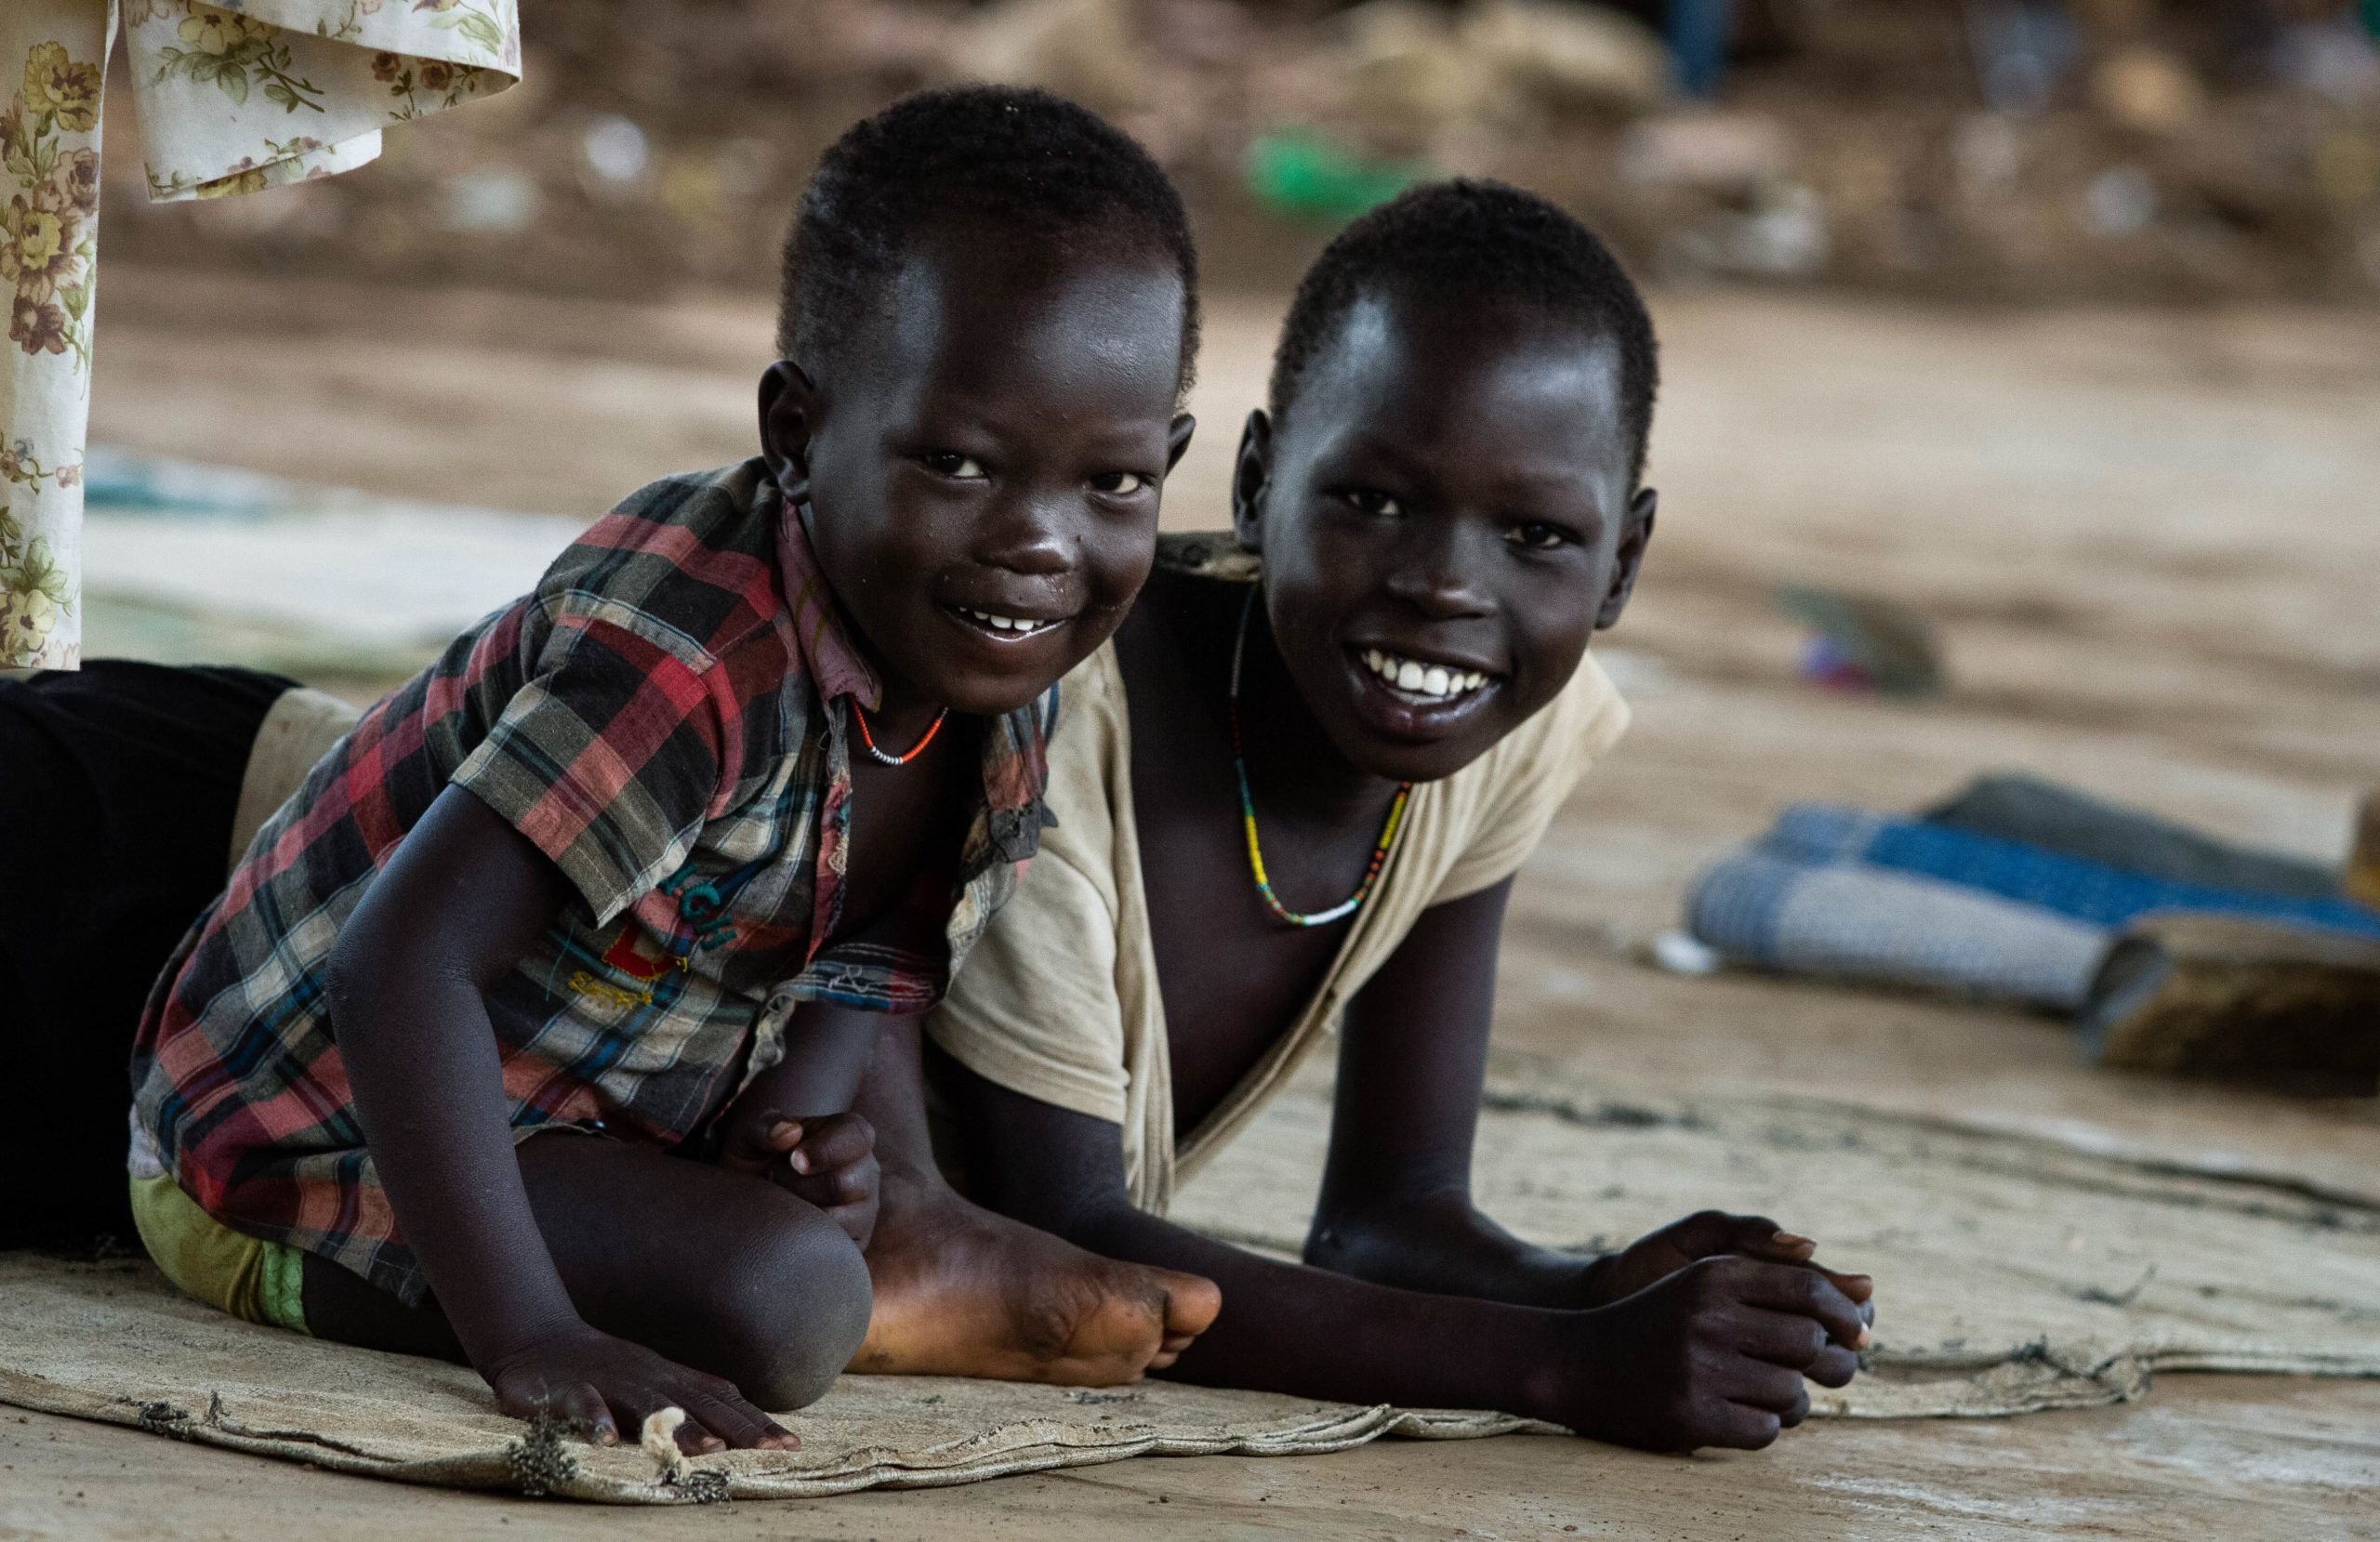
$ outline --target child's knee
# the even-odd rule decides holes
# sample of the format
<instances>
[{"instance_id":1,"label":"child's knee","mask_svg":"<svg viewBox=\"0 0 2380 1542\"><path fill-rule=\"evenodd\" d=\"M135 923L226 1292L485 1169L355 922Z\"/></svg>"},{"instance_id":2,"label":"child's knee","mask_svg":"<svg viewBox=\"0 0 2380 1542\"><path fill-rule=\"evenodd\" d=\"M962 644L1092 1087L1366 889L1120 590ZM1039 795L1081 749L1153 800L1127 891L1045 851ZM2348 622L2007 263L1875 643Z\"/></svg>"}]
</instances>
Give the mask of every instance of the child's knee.
<instances>
[{"instance_id":1,"label":"child's knee","mask_svg":"<svg viewBox=\"0 0 2380 1542\"><path fill-rule=\"evenodd\" d=\"M758 1405L775 1412L800 1408L821 1398L858 1349L867 1328L873 1300L868 1272L860 1250L838 1226L806 1204L787 1200L785 1218L752 1239L729 1280L721 1281L715 1319L731 1379Z\"/></svg>"}]
</instances>

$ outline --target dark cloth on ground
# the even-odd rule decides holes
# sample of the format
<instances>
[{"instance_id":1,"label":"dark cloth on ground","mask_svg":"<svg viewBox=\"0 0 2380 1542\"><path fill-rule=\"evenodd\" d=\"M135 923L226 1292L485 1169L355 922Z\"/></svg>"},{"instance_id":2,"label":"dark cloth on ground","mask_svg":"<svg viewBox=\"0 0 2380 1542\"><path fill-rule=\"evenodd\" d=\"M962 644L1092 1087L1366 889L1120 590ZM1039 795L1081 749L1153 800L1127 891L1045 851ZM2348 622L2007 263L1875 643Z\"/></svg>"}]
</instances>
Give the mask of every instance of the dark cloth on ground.
<instances>
[{"instance_id":1,"label":"dark cloth on ground","mask_svg":"<svg viewBox=\"0 0 2380 1542\"><path fill-rule=\"evenodd\" d=\"M144 1003L167 956L224 883L226 851L251 746L271 706L295 681L241 668L179 668L102 659L73 671L0 679L0 1048L18 1096L9 1119L0 1121L0 1170L12 1175L0 1203L0 1245L82 1242L100 1233L131 1236L125 1181L131 1045Z\"/></svg>"},{"instance_id":2,"label":"dark cloth on ground","mask_svg":"<svg viewBox=\"0 0 2380 1542\"><path fill-rule=\"evenodd\" d=\"M2179 911L2228 916L2380 937L2380 914L2341 898L2295 899L2170 881L1943 824L1824 804L1802 803L1787 808L1759 844L1775 855L1813 865L1860 863L1957 884L2103 927L2118 928L2150 913Z\"/></svg>"},{"instance_id":3,"label":"dark cloth on ground","mask_svg":"<svg viewBox=\"0 0 2380 1542\"><path fill-rule=\"evenodd\" d=\"M2052 782L2015 772L1981 775L1948 801L1924 813L1925 821L2045 850L2164 882L2295 900L2317 901L2341 897L2340 874L2317 863L2236 845L2145 811L2109 803Z\"/></svg>"}]
</instances>

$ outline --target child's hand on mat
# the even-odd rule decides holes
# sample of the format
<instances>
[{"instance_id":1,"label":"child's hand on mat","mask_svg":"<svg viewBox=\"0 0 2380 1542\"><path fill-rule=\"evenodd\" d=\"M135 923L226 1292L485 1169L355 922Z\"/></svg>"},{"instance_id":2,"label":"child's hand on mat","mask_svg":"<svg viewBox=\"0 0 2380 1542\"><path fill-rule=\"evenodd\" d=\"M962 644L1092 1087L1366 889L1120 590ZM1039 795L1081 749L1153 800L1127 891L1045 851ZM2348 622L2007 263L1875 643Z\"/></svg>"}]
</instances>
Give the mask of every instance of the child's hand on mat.
<instances>
[{"instance_id":1,"label":"child's hand on mat","mask_svg":"<svg viewBox=\"0 0 2380 1542\"><path fill-rule=\"evenodd\" d=\"M870 1239L879 1208L880 1174L872 1125L857 1114L848 1113L798 1119L767 1109L734 1117L722 1143L720 1166L765 1178L824 1211L864 1250Z\"/></svg>"},{"instance_id":2,"label":"child's hand on mat","mask_svg":"<svg viewBox=\"0 0 2380 1542\"><path fill-rule=\"evenodd\" d=\"M799 1449L799 1439L746 1399L732 1382L682 1366L647 1349L581 1324L533 1342L483 1369L502 1413L525 1419L545 1413L569 1420L596 1444L617 1444L623 1430L639 1430L650 1415L673 1405L688 1416L675 1434L681 1450L693 1456L729 1448Z\"/></svg>"},{"instance_id":3,"label":"child's hand on mat","mask_svg":"<svg viewBox=\"0 0 2380 1542\"><path fill-rule=\"evenodd\" d=\"M1686 1451L1710 1445L1757 1450L1805 1417L1810 1408L1805 1378L1831 1388L1848 1384L1869 1335L1862 1310L1825 1272L1806 1265L1729 1254L1698 1259L1615 1304L1569 1316L1570 1349L1548 1367L1558 1382L1547 1401L1554 1418L1585 1435L1647 1449Z\"/></svg>"},{"instance_id":4,"label":"child's hand on mat","mask_svg":"<svg viewBox=\"0 0 2380 1542\"><path fill-rule=\"evenodd\" d=\"M1862 1308L1863 1322L1873 1323L1873 1282L1868 1275L1839 1273L1815 1262L1816 1243L1806 1237L1788 1232L1765 1217L1734 1215L1711 1209L1697 1213L1652 1232L1625 1248L1598 1259L1587 1274L1594 1306L1618 1301L1700 1259L1729 1254L1809 1267L1824 1274L1844 1295Z\"/></svg>"}]
</instances>

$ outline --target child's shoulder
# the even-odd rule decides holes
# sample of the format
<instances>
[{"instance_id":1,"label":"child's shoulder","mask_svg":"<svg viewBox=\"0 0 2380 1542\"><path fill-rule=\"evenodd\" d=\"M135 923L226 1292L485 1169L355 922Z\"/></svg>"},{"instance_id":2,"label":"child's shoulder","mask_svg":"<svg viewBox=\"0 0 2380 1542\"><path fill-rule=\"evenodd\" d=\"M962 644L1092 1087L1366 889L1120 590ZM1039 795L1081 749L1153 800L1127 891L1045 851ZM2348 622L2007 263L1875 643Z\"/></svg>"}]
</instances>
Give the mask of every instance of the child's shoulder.
<instances>
[{"instance_id":1,"label":"child's shoulder","mask_svg":"<svg viewBox=\"0 0 2380 1542\"><path fill-rule=\"evenodd\" d=\"M1573 764L1580 773L1611 749L1627 729L1631 714L1627 703L1592 650L1582 655L1573 675L1555 697L1481 758L1495 763L1494 775L1503 777L1522 774L1549 757Z\"/></svg>"},{"instance_id":2,"label":"child's shoulder","mask_svg":"<svg viewBox=\"0 0 2380 1542\"><path fill-rule=\"evenodd\" d=\"M538 597L549 613L578 613L597 617L713 657L759 634L783 629L787 600L776 554L776 494L762 464L756 459L714 470L673 475L639 489L582 534L551 565L538 586Z\"/></svg>"},{"instance_id":3,"label":"child's shoulder","mask_svg":"<svg viewBox=\"0 0 2380 1542\"><path fill-rule=\"evenodd\" d=\"M1484 817L1507 817L1517 806L1548 801L1557 805L1622 736L1630 721L1630 707L1592 652L1587 652L1560 693L1484 754L1449 779L1447 796L1454 805L1478 810Z\"/></svg>"},{"instance_id":4,"label":"child's shoulder","mask_svg":"<svg viewBox=\"0 0 2380 1542\"><path fill-rule=\"evenodd\" d=\"M1629 709L1598 662L1589 652L1560 693L1489 750L1443 783L1430 784L1408 816L1408 828L1421 848L1407 863L1416 876L1426 878L1433 903L1477 891L1510 876L1525 862L1594 762L1612 747L1628 724Z\"/></svg>"}]
</instances>

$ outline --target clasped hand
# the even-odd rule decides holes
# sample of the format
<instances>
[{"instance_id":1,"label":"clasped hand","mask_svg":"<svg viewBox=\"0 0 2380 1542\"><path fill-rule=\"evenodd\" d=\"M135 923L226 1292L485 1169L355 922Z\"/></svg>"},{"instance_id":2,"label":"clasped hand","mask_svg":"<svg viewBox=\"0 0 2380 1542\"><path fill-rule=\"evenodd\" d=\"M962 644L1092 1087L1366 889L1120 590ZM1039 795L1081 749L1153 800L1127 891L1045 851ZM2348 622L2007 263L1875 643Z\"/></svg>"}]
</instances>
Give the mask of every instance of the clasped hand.
<instances>
[{"instance_id":1,"label":"clasped hand","mask_svg":"<svg viewBox=\"0 0 2380 1542\"><path fill-rule=\"evenodd\" d=\"M1689 1450L1708 1445L1758 1448L1806 1417L1811 1405L1805 1380L1833 1389L1849 1384L1871 1338L1873 1284L1870 1277L1830 1271L1815 1262L1816 1244L1761 1218L1706 1211L1684 1219L1597 1262L1587 1275L1596 1308L1581 1315L1593 1326L1577 1347L1589 1373L1572 1384L1607 1395L1569 1397L1567 1422L1583 1433L1654 1449ZM1629 1396L1610 1397L1613 1388L1630 1389Z\"/></svg>"},{"instance_id":2,"label":"clasped hand","mask_svg":"<svg viewBox=\"0 0 2380 1542\"><path fill-rule=\"evenodd\" d=\"M765 1102L737 1103L724 1117L718 1164L725 1169L760 1177L825 1211L863 1250L871 1239L879 1204L880 1173L872 1125L854 1112L796 1118Z\"/></svg>"}]
</instances>

